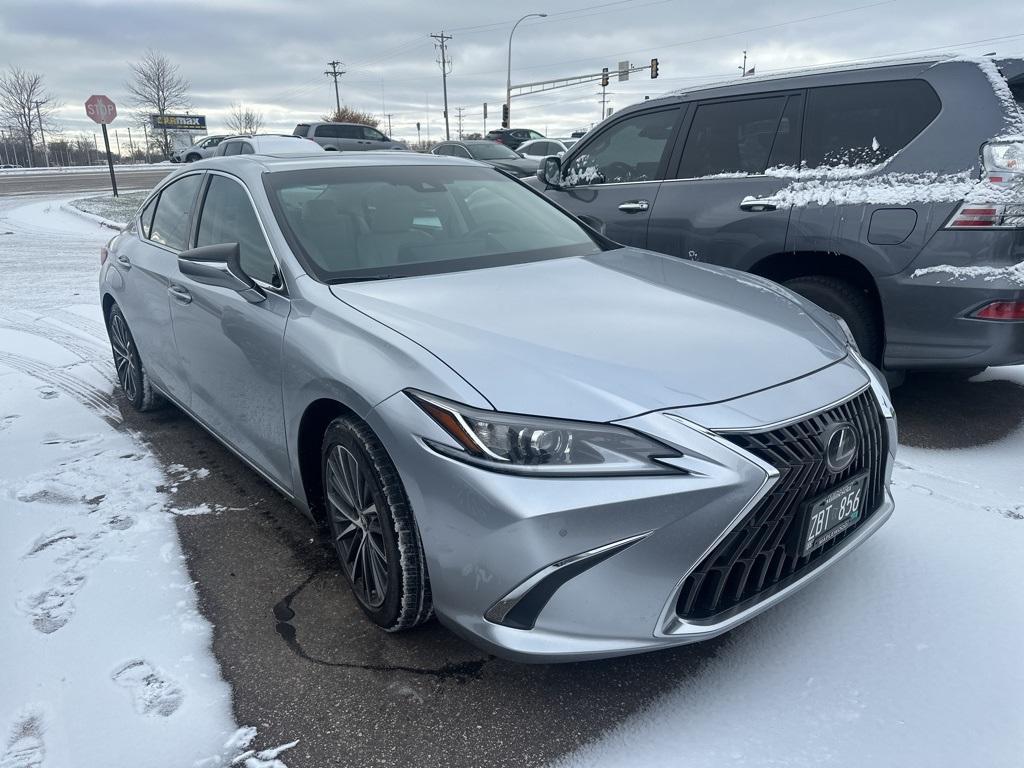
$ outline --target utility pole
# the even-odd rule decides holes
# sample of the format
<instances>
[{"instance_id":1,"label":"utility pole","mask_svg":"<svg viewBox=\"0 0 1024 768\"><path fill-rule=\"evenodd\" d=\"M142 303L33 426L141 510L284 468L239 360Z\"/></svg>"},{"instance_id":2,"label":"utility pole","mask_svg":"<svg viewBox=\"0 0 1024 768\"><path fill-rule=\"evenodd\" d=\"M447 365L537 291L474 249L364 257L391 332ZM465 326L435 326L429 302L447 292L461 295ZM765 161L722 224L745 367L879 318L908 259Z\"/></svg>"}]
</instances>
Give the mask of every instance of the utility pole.
<instances>
[{"instance_id":1,"label":"utility pole","mask_svg":"<svg viewBox=\"0 0 1024 768\"><path fill-rule=\"evenodd\" d=\"M487 136L487 128L486 128L488 113L488 106L485 101L483 104L483 136Z\"/></svg>"},{"instance_id":2,"label":"utility pole","mask_svg":"<svg viewBox=\"0 0 1024 768\"><path fill-rule=\"evenodd\" d=\"M339 70L338 67L342 65L342 62L336 60L326 63L332 68L324 72L325 75L331 77L333 81L336 100L336 113L340 113L340 98L338 84L338 80L341 75L345 74L345 70Z\"/></svg>"},{"instance_id":3,"label":"utility pole","mask_svg":"<svg viewBox=\"0 0 1024 768\"><path fill-rule=\"evenodd\" d=\"M446 42L454 38L449 35L445 35L443 30L439 33L430 35L431 38L437 40L439 44L441 56L440 63L442 74L443 88L444 108L445 132L446 140L450 140L450 133L448 109L447 88L446 80L449 69L449 62L446 55Z\"/></svg>"},{"instance_id":4,"label":"utility pole","mask_svg":"<svg viewBox=\"0 0 1024 768\"><path fill-rule=\"evenodd\" d=\"M466 108L461 106L456 108L457 113L458 127L458 139L461 141L463 137L463 114Z\"/></svg>"},{"instance_id":5,"label":"utility pole","mask_svg":"<svg viewBox=\"0 0 1024 768\"><path fill-rule=\"evenodd\" d=\"M44 158L46 167L49 167L49 159L45 139L43 125L40 110L40 101L37 100L33 102L36 108L36 112L40 130L41 141L43 149Z\"/></svg>"},{"instance_id":6,"label":"utility pole","mask_svg":"<svg viewBox=\"0 0 1024 768\"><path fill-rule=\"evenodd\" d=\"M128 133L128 141L129 145L130 161L134 163L134 146L132 140L130 125L127 129Z\"/></svg>"},{"instance_id":7,"label":"utility pole","mask_svg":"<svg viewBox=\"0 0 1024 768\"><path fill-rule=\"evenodd\" d=\"M119 158L118 162L121 163L121 152L120 148L118 131L115 128L115 139L117 151L118 158Z\"/></svg>"},{"instance_id":8,"label":"utility pole","mask_svg":"<svg viewBox=\"0 0 1024 768\"><path fill-rule=\"evenodd\" d=\"M144 122L143 124L145 151L146 160L147 164L151 162L150 151L147 126Z\"/></svg>"},{"instance_id":9,"label":"utility pole","mask_svg":"<svg viewBox=\"0 0 1024 768\"><path fill-rule=\"evenodd\" d=\"M395 113L385 113L384 117L387 119L388 129L388 137L391 138L392 132L392 125L391 120Z\"/></svg>"}]
</instances>

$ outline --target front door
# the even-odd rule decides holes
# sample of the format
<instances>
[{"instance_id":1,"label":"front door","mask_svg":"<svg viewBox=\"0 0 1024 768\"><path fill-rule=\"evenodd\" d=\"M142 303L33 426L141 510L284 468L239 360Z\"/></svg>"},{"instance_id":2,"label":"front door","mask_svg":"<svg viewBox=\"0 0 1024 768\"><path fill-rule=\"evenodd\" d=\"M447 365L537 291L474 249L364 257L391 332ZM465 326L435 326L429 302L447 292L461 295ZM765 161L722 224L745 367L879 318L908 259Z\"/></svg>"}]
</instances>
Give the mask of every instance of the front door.
<instances>
[{"instance_id":1,"label":"front door","mask_svg":"<svg viewBox=\"0 0 1024 768\"><path fill-rule=\"evenodd\" d=\"M195 244L199 246L238 242L242 269L262 286L266 299L252 304L233 290L201 284L178 272L173 285L171 307L174 335L190 383L192 412L281 485L288 483L290 474L283 417L281 351L290 302L285 293L278 267L247 191L237 178L211 172L197 216Z\"/></svg>"},{"instance_id":2,"label":"front door","mask_svg":"<svg viewBox=\"0 0 1024 768\"><path fill-rule=\"evenodd\" d=\"M652 213L648 233L648 248L675 256L746 270L762 258L785 250L791 207L773 196L790 183L798 165L803 95L798 92L737 99L709 101L695 105L685 128L685 141L677 148Z\"/></svg>"},{"instance_id":3,"label":"front door","mask_svg":"<svg viewBox=\"0 0 1024 768\"><path fill-rule=\"evenodd\" d=\"M646 247L648 220L659 194L662 178L679 120L680 109L675 106L628 114L580 142L566 157L560 187L546 190L546 194L553 200L602 231L609 238L624 245Z\"/></svg>"}]
</instances>

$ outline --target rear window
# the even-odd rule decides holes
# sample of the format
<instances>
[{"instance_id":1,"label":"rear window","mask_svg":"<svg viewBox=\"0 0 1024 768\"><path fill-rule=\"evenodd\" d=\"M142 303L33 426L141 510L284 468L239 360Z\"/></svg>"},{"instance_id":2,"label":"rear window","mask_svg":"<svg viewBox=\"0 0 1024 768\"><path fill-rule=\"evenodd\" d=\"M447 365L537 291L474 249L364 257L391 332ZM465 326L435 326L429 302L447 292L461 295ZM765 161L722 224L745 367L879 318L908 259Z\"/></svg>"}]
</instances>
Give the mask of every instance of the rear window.
<instances>
[{"instance_id":1,"label":"rear window","mask_svg":"<svg viewBox=\"0 0 1024 768\"><path fill-rule=\"evenodd\" d=\"M937 115L941 106L938 96L926 82L918 79L888 82L867 83L809 89L804 121L803 158L809 168L824 166L847 166L882 163L915 139Z\"/></svg>"},{"instance_id":2,"label":"rear window","mask_svg":"<svg viewBox=\"0 0 1024 768\"><path fill-rule=\"evenodd\" d=\"M679 178L696 178L726 173L762 174L767 167L788 97L784 96L703 104L698 107L688 134L678 174Z\"/></svg>"},{"instance_id":3,"label":"rear window","mask_svg":"<svg viewBox=\"0 0 1024 768\"><path fill-rule=\"evenodd\" d=\"M306 137L310 126L307 124L300 124L296 126L292 134L296 136Z\"/></svg>"},{"instance_id":4,"label":"rear window","mask_svg":"<svg viewBox=\"0 0 1024 768\"><path fill-rule=\"evenodd\" d=\"M541 196L491 168L456 166L425 166L342 168L332 167L265 174L264 179L275 215L292 247L310 273L324 282L343 282L438 273L594 253L603 249L578 222Z\"/></svg>"}]
</instances>

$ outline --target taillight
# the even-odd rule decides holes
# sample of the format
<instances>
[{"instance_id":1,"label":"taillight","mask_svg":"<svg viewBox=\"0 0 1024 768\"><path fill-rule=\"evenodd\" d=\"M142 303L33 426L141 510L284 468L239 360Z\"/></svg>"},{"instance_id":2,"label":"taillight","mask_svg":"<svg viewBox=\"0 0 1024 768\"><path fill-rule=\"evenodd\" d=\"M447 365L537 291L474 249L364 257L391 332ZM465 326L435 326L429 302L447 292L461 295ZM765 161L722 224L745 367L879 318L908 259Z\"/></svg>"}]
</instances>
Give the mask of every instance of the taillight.
<instances>
[{"instance_id":1,"label":"taillight","mask_svg":"<svg viewBox=\"0 0 1024 768\"><path fill-rule=\"evenodd\" d=\"M989 320L1020 321L1024 321L1024 301L1010 301L1003 300L991 302L973 313L972 317Z\"/></svg>"},{"instance_id":2,"label":"taillight","mask_svg":"<svg viewBox=\"0 0 1024 768\"><path fill-rule=\"evenodd\" d=\"M945 228L956 229L1024 229L1024 142L997 141L985 144L982 151L983 177L979 192L987 185L991 192L990 202L964 202L947 223Z\"/></svg>"},{"instance_id":3,"label":"taillight","mask_svg":"<svg viewBox=\"0 0 1024 768\"><path fill-rule=\"evenodd\" d=\"M100 247L100 262L101 266L105 263L109 255L109 251L108 247L104 245Z\"/></svg>"}]
</instances>

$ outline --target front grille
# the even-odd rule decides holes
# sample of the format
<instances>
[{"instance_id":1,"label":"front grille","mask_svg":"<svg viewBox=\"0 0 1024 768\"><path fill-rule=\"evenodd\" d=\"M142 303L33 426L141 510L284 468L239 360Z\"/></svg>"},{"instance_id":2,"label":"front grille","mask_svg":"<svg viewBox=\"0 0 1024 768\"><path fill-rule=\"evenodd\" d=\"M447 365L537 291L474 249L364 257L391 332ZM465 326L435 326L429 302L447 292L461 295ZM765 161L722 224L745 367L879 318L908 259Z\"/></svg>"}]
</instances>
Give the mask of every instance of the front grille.
<instances>
[{"instance_id":1,"label":"front grille","mask_svg":"<svg viewBox=\"0 0 1024 768\"><path fill-rule=\"evenodd\" d=\"M753 598L792 575L810 571L828 558L833 550L879 508L883 500L887 430L871 390L867 390L853 399L799 422L765 432L722 436L778 469L780 476L770 491L685 579L675 608L681 619L708 619ZM808 555L800 556L801 503L816 497L862 471L868 472L864 513L860 521ZM833 474L827 466L821 435L836 422L851 422L858 434L858 451L851 465L841 472Z\"/></svg>"}]
</instances>

